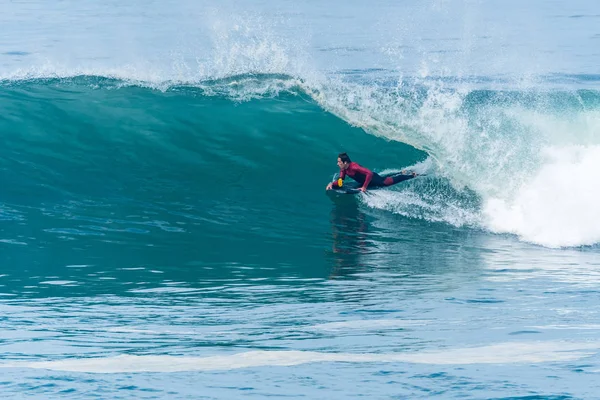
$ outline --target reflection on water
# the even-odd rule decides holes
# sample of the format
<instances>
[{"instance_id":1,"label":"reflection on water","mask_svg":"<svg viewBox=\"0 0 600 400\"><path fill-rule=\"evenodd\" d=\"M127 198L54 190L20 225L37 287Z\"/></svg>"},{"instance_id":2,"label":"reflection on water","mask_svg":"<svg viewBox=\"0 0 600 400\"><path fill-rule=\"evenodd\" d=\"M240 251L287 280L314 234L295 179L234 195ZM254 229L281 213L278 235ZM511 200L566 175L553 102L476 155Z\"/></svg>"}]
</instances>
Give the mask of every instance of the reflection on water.
<instances>
[{"instance_id":1,"label":"reflection on water","mask_svg":"<svg viewBox=\"0 0 600 400\"><path fill-rule=\"evenodd\" d=\"M384 211L370 208L362 203L359 196L342 195L333 198L333 204L330 212L331 250L330 256L331 278L376 271L407 276L437 276L451 273L464 272L469 275L476 274L481 269L482 263L481 246L486 246L486 234L453 227L438 223L431 223L407 218Z\"/></svg>"},{"instance_id":2,"label":"reflection on water","mask_svg":"<svg viewBox=\"0 0 600 400\"><path fill-rule=\"evenodd\" d=\"M353 196L346 196L338 199L332 208L330 215L331 230L332 236L332 261L330 278L341 277L347 274L357 273L361 269L360 260L360 256L369 252L370 248L375 248L368 235L369 226L365 213L360 210L358 202Z\"/></svg>"}]
</instances>

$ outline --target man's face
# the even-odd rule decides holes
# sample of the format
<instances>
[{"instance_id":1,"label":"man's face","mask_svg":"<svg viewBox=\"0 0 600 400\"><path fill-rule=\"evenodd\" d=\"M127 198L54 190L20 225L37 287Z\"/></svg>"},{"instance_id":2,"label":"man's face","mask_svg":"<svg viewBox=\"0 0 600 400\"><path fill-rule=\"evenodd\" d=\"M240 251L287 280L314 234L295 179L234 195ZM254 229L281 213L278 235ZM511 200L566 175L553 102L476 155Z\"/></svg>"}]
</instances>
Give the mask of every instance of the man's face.
<instances>
[{"instance_id":1,"label":"man's face","mask_svg":"<svg viewBox=\"0 0 600 400\"><path fill-rule=\"evenodd\" d=\"M342 162L342 161L339 157L337 160L337 164L340 169L347 169L348 165L348 163Z\"/></svg>"}]
</instances>

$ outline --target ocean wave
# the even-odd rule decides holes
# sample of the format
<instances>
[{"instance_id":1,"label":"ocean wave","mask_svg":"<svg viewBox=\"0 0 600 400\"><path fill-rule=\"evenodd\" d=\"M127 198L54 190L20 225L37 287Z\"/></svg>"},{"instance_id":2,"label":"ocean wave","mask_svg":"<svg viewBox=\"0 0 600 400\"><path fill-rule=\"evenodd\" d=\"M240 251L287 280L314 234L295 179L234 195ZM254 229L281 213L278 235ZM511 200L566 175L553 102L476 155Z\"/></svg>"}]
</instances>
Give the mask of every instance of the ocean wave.
<instances>
[{"instance_id":1,"label":"ocean wave","mask_svg":"<svg viewBox=\"0 0 600 400\"><path fill-rule=\"evenodd\" d=\"M285 74L240 74L189 82L132 79L128 74L86 75L81 71L67 73L39 71L38 75L28 74L5 77L0 84L5 89L0 108L8 116L7 139L17 144L33 131L39 131L36 137L63 143L66 147L53 153L54 158L86 164L82 159L64 154L66 150L99 154L96 150L61 133L66 126L75 127L88 124L96 131L110 131L113 136L98 138L102 143L125 141L131 149L124 157L142 163L151 163L140 151L145 146L160 153L163 159L199 163L201 159L205 166L218 171L231 162L277 169L284 164L278 154L293 152L291 143L301 139L306 158L296 160L304 164L331 151L331 143L352 143L359 148L368 135L406 144L414 148L398 154L404 165L382 167L411 167L428 174L429 178L403 185L403 189L374 194L365 200L369 206L402 214L408 217L448 223L457 226L477 226L494 232L515 234L523 240L551 247L591 245L600 242L600 229L591 223L598 215L595 200L600 191L594 171L600 138L600 92L589 90L561 90L553 89L501 90L481 89L465 80L401 79L362 76L358 79L341 74L311 80ZM191 147L178 144L179 139L164 132L172 129L204 132ZM253 143L249 148L237 148L233 157L230 146L236 142ZM40 125L30 124L27 115L36 113ZM223 136L222 121L229 121L228 134ZM278 126L287 132L274 133L270 126ZM127 130L114 124L115 120L127 123ZM145 132L146 143L139 142L140 132ZM200 111L197 117L181 120ZM67 121L56 120L67 115Z\"/></svg>"}]
</instances>

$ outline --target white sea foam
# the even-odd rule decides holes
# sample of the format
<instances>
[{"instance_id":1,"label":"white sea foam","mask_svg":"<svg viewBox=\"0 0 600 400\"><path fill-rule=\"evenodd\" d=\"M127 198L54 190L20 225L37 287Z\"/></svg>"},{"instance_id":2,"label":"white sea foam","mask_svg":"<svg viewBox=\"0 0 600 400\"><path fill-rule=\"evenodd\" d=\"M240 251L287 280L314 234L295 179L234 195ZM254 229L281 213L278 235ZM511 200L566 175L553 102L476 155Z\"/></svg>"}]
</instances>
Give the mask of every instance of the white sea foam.
<instances>
[{"instance_id":1,"label":"white sea foam","mask_svg":"<svg viewBox=\"0 0 600 400\"><path fill-rule=\"evenodd\" d=\"M390 353L386 354L372 353L332 353L305 351L255 351L226 355L216 355L204 357L154 356L141 356L125 355L103 358L80 358L51 361L21 362L11 362L0 364L3 368L27 368L90 373L180 372L187 371L208 371L275 366L282 367L321 362L364 363L412 363L445 365L538 363L575 360L595 354L600 347L600 343L590 342L582 343L550 341L546 342L520 342L504 343L486 346L414 353Z\"/></svg>"},{"instance_id":2,"label":"white sea foam","mask_svg":"<svg viewBox=\"0 0 600 400\"><path fill-rule=\"evenodd\" d=\"M597 203L600 196L600 181L597 176L600 169L600 145L588 146L551 147L544 150L544 161L532 179L521 186L511 198L488 197L485 202L484 211L487 226L495 232L511 232L528 241L552 247L588 245L600 242L600 226L597 222L600 218L600 208Z\"/></svg>"}]
</instances>

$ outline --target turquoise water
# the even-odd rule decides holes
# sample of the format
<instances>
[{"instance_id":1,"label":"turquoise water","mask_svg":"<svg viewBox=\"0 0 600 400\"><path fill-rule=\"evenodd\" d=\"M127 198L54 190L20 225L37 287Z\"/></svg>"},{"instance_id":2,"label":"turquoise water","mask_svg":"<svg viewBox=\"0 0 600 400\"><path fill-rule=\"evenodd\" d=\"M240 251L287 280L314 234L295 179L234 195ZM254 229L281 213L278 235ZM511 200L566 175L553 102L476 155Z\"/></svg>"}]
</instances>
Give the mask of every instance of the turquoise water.
<instances>
[{"instance_id":1,"label":"turquoise water","mask_svg":"<svg viewBox=\"0 0 600 400\"><path fill-rule=\"evenodd\" d=\"M6 4L0 20L0 269L0 392L7 398L185 398L296 397L319 398L463 398L596 399L600 369L600 254L598 161L600 154L600 76L596 73L599 7L591 2L491 2L317 3L267 2L214 4L190 2L75 2ZM390 188L353 196L331 196L323 190L336 171L336 155L345 150L356 161L381 173L410 168L425 175Z\"/></svg>"}]
</instances>

